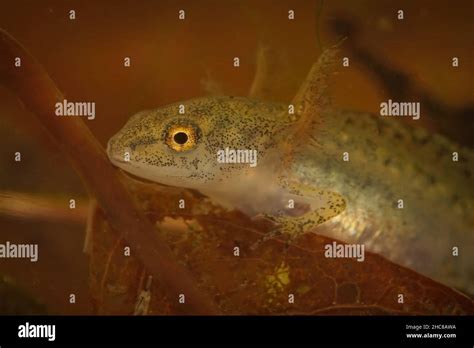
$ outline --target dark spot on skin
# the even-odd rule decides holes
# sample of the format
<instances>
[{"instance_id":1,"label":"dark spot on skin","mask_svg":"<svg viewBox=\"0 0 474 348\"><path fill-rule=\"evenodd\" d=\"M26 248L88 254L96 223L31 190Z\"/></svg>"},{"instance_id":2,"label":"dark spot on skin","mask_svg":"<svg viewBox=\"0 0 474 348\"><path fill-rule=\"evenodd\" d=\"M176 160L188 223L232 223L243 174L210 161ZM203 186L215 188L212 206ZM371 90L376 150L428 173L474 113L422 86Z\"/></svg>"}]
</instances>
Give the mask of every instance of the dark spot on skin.
<instances>
[{"instance_id":1,"label":"dark spot on skin","mask_svg":"<svg viewBox=\"0 0 474 348\"><path fill-rule=\"evenodd\" d=\"M148 137L141 137L130 143L129 146L134 152L136 148L136 147L142 145L150 145L156 143L156 139L150 136L146 136Z\"/></svg>"},{"instance_id":2,"label":"dark spot on skin","mask_svg":"<svg viewBox=\"0 0 474 348\"><path fill-rule=\"evenodd\" d=\"M181 162L183 166L186 166L187 162L187 158L185 157L180 157Z\"/></svg>"},{"instance_id":3,"label":"dark spot on skin","mask_svg":"<svg viewBox=\"0 0 474 348\"><path fill-rule=\"evenodd\" d=\"M191 166L192 164L197 171L198 169L199 159L195 158L197 159L195 159L191 162Z\"/></svg>"}]
</instances>

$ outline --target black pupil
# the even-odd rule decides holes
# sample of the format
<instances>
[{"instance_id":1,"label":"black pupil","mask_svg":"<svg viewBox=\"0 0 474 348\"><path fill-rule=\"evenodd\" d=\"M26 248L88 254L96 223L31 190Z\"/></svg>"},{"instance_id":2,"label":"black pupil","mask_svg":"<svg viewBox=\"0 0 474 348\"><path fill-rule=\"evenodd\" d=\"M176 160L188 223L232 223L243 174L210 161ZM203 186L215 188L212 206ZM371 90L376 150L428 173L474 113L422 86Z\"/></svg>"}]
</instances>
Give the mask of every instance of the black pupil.
<instances>
[{"instance_id":1,"label":"black pupil","mask_svg":"<svg viewBox=\"0 0 474 348\"><path fill-rule=\"evenodd\" d=\"M174 141L178 144L182 145L186 143L188 140L188 135L186 133L182 132L179 132L174 135Z\"/></svg>"}]
</instances>

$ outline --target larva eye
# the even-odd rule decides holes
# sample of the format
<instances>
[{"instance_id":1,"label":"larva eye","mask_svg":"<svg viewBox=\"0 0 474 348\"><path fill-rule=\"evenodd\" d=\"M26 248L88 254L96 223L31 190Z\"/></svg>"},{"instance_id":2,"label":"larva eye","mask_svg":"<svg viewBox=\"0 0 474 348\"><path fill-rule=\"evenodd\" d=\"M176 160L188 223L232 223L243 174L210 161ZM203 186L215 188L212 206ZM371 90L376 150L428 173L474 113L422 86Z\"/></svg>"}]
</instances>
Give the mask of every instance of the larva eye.
<instances>
[{"instance_id":1,"label":"larva eye","mask_svg":"<svg viewBox=\"0 0 474 348\"><path fill-rule=\"evenodd\" d=\"M198 141L198 136L199 132L196 126L186 124L188 125L173 125L169 127L166 131L165 137L165 141L168 147L175 151L180 152L188 151L194 149Z\"/></svg>"}]
</instances>

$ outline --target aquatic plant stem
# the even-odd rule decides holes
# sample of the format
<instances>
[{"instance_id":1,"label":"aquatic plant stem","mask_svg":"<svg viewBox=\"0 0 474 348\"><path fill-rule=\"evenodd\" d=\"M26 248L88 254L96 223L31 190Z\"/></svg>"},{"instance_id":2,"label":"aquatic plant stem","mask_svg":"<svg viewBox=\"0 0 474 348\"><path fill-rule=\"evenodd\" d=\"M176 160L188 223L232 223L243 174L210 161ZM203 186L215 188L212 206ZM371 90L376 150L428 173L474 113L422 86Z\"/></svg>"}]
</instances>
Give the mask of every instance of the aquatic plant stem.
<instances>
[{"instance_id":1,"label":"aquatic plant stem","mask_svg":"<svg viewBox=\"0 0 474 348\"><path fill-rule=\"evenodd\" d=\"M219 314L219 309L210 296L197 287L195 281L189 271L179 264L171 250L156 232L155 228L133 201L117 169L111 165L103 148L80 117L56 117L55 112L55 103L64 101L64 97L44 69L16 40L0 28L0 83L16 93L27 109L35 114L63 152L72 162L91 195L95 198L105 214L109 223L115 231L119 232L130 246L133 254L141 260L149 273L163 285L170 300L177 299L180 293L184 293L190 314ZM21 67L15 67L15 57L21 58Z\"/></svg>"}]
</instances>

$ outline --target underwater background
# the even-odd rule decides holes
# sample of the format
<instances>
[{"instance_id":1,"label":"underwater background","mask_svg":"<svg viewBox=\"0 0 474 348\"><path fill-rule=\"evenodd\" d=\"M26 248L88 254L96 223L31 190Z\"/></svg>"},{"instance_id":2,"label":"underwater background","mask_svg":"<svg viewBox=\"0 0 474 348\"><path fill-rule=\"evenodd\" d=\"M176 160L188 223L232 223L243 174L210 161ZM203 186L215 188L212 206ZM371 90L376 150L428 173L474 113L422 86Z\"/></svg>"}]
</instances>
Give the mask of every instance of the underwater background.
<instances>
[{"instance_id":1,"label":"underwater background","mask_svg":"<svg viewBox=\"0 0 474 348\"><path fill-rule=\"evenodd\" d=\"M14 1L0 0L0 26L18 40L42 64L68 100L95 101L96 119L85 122L104 147L109 139L136 112L219 91L227 95L246 96L255 73L257 48L263 43L276 51L275 60L280 72L271 98L277 101L290 101L322 49L340 42L342 32L346 30L352 40L390 67L408 76L412 84L433 98L451 117L437 118L436 112L415 122L405 121L444 134L465 146L472 147L472 108L473 102L474 2L469 0L452 2L439 1L193 1ZM24 109L14 94L0 85L0 241L40 244L39 262L3 259L0 263L0 274L41 303L53 314L94 314L93 302L89 289L89 259L83 249L88 197L83 185L66 158L49 138L39 121ZM334 104L341 108L378 113L380 101L391 89L379 81L376 71L363 62L355 61L352 69L339 69L332 82L331 95ZM33 213L13 216L10 209L12 202L4 197L17 197L30 202L40 196L59 208L32 218ZM77 210L61 212L71 197L77 200ZM16 150L22 153L21 170L12 157ZM177 21L178 9L186 9L186 21ZM76 293L76 305L70 305L65 294ZM405 20L399 22L395 16L398 9L404 9ZM123 69L123 57L131 57L131 68ZM453 70L450 59L459 57L460 67ZM295 21L287 21L288 9L295 10ZM232 67L232 58L240 57L240 69ZM70 20L68 16L70 8L76 10L76 20Z\"/></svg>"}]
</instances>

